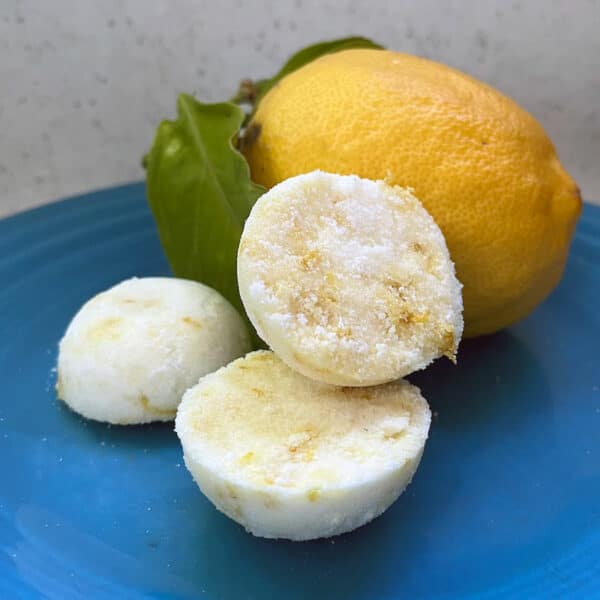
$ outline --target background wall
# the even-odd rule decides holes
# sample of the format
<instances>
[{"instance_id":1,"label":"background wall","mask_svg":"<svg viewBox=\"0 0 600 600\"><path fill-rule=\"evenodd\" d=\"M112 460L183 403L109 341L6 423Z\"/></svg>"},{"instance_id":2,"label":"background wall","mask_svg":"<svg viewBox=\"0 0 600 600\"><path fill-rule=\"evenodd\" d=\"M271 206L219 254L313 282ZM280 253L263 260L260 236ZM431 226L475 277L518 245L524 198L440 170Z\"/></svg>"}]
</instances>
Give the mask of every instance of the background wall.
<instances>
[{"instance_id":1,"label":"background wall","mask_svg":"<svg viewBox=\"0 0 600 600\"><path fill-rule=\"evenodd\" d=\"M215 2L196 0L94 0L68 1L3 0L0 4L0 216L76 192L141 178L140 157L150 144L157 122L174 114L176 93L187 90L206 100L226 99L234 92L241 77L262 77L274 73L290 53L309 43L350 34L366 35L389 47L440 60L484 80L514 98L538 118L554 140L564 164L580 184L586 199L600 201L600 3L592 0L508 2L422 0L418 2L283 0L276 1L222 0Z\"/></svg>"}]
</instances>

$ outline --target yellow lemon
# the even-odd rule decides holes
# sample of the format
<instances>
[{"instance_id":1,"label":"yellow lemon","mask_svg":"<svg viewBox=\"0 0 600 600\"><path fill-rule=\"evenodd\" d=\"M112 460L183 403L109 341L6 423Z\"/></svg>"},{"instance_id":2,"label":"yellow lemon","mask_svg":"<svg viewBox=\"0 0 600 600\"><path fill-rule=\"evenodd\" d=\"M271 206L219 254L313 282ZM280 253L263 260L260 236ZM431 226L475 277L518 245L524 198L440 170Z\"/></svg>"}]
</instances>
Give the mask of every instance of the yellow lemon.
<instances>
[{"instance_id":1,"label":"yellow lemon","mask_svg":"<svg viewBox=\"0 0 600 600\"><path fill-rule=\"evenodd\" d=\"M464 285L465 334L471 336L494 332L527 315L558 284L564 267L573 230L581 208L580 191L559 162L553 145L537 121L511 100L490 87L452 68L411 55L381 50L350 50L324 56L285 77L262 99L242 141L242 149L250 165L254 181L269 187L294 175L318 169L341 174L351 174L412 188L444 233L460 279Z\"/></svg>"}]
</instances>

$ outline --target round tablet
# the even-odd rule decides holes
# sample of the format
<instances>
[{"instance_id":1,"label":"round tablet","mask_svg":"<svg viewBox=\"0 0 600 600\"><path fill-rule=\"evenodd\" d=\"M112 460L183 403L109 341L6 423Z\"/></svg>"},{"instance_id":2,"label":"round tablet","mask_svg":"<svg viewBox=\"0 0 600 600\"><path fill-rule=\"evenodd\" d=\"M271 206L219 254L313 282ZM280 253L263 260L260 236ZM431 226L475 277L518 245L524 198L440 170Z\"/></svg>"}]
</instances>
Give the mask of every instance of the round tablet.
<instances>
[{"instance_id":1,"label":"round tablet","mask_svg":"<svg viewBox=\"0 0 600 600\"><path fill-rule=\"evenodd\" d=\"M340 176L317 171L286 180L259 198L245 225L238 253L238 277L241 296L248 315L258 333L286 363L306 376L327 383L350 386L374 385L393 380L425 367L437 357L445 355L454 360L463 327L461 289L441 231L419 201L408 190L353 176Z\"/></svg>"},{"instance_id":2,"label":"round tablet","mask_svg":"<svg viewBox=\"0 0 600 600\"><path fill-rule=\"evenodd\" d=\"M246 325L235 309L213 289L196 282L171 278L135 278L123 282L91 299L75 315L59 345L57 393L73 410L88 418L115 424L130 424L172 420L184 391L198 381L200 377L217 369L250 350L251 345Z\"/></svg>"},{"instance_id":3,"label":"round tablet","mask_svg":"<svg viewBox=\"0 0 600 600\"><path fill-rule=\"evenodd\" d=\"M177 413L176 430L182 443L185 463L202 491L216 507L256 536L302 540L331 536L355 529L376 517L392 504L410 481L420 461L430 426L429 407L417 388L402 380L376 387L341 388L319 383L298 374L269 351L257 351L249 354L201 380L198 385L186 392Z\"/></svg>"}]
</instances>

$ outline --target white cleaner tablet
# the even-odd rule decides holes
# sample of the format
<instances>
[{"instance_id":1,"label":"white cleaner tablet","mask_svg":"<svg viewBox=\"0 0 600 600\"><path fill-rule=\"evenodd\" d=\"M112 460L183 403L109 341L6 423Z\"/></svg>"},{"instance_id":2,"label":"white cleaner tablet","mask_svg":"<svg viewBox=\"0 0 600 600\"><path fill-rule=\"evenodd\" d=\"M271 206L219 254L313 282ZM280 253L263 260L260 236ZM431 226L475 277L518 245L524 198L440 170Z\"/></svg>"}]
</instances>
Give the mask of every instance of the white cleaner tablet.
<instances>
[{"instance_id":1,"label":"white cleaner tablet","mask_svg":"<svg viewBox=\"0 0 600 600\"><path fill-rule=\"evenodd\" d=\"M428 434L431 417L429 407L417 388L402 380L376 387L342 388L316 382L293 371L271 352L258 350L205 377L185 394L176 416L176 430L183 447L185 463L202 491L216 507L256 536L302 540L331 536L352 530L377 517L393 503L409 483L418 466Z\"/></svg>"},{"instance_id":2,"label":"white cleaner tablet","mask_svg":"<svg viewBox=\"0 0 600 600\"><path fill-rule=\"evenodd\" d=\"M440 229L415 196L405 189L353 176L341 176L317 171L291 178L277 185L259 198L246 222L238 252L238 276L240 293L248 315L258 333L287 364L310 378L337 385L362 386L388 382L425 367L437 357L445 355L454 360L463 329L461 288Z\"/></svg>"},{"instance_id":3,"label":"white cleaner tablet","mask_svg":"<svg viewBox=\"0 0 600 600\"><path fill-rule=\"evenodd\" d=\"M88 418L115 424L131 424L172 420L184 391L198 382L200 377L217 369L250 350L251 345L246 325L235 309L216 291L200 283L172 278L135 278L123 282L96 296L86 303L73 318L59 346L57 393L73 410Z\"/></svg>"}]
</instances>

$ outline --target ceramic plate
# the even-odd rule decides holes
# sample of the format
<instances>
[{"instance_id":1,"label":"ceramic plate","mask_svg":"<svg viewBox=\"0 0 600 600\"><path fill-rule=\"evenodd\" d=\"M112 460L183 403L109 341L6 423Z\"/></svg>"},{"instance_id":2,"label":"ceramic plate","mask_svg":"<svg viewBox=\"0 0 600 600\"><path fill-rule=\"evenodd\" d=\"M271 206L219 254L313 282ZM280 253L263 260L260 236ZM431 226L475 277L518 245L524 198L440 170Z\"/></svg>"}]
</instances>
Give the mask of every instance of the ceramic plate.
<instances>
[{"instance_id":1,"label":"ceramic plate","mask_svg":"<svg viewBox=\"0 0 600 600\"><path fill-rule=\"evenodd\" d=\"M80 196L0 221L0 598L154 598L275 599L488 598L600 598L600 289L600 208L586 206L577 230L566 272L559 289L528 319L499 334L462 343L457 368L444 360L410 379L422 388L435 413L430 437L421 466L408 490L383 516L355 532L329 540L301 543L256 539L214 509L202 496L183 465L181 450L171 424L141 427L112 427L82 420L54 398L57 344L72 316L87 298L127 277L169 274L140 183Z\"/></svg>"}]
</instances>

